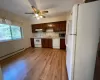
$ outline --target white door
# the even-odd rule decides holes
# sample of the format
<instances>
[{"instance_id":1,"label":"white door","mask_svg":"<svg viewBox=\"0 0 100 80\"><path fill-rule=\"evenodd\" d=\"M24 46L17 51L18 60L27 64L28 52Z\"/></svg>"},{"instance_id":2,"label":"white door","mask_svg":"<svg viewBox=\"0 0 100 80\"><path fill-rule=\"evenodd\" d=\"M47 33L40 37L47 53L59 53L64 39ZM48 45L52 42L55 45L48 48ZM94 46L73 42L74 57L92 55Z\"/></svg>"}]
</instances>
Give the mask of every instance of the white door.
<instances>
[{"instance_id":1,"label":"white door","mask_svg":"<svg viewBox=\"0 0 100 80\"><path fill-rule=\"evenodd\" d=\"M53 48L58 49L60 49L60 38L54 38L53 41Z\"/></svg>"},{"instance_id":2,"label":"white door","mask_svg":"<svg viewBox=\"0 0 100 80\"><path fill-rule=\"evenodd\" d=\"M75 59L74 61L75 53L76 39L76 34L77 30L76 32L77 24L77 15L78 9L78 5L75 5L73 8L72 22L72 24L70 23L68 27L68 31L67 36L68 34L68 38L67 41L68 39L67 43L66 47L67 45L67 50L66 48L67 52L67 56L66 54L67 60L66 58L67 62L66 60L67 64L66 62L67 67L68 75L69 80L73 80L74 67L74 63Z\"/></svg>"},{"instance_id":3,"label":"white door","mask_svg":"<svg viewBox=\"0 0 100 80\"><path fill-rule=\"evenodd\" d=\"M76 35L69 35L68 38L67 53L67 59L66 63L67 61L67 66L68 76L69 80L73 80L73 75L74 69L73 71L74 67L74 63L75 51L75 47L76 39Z\"/></svg>"},{"instance_id":4,"label":"white door","mask_svg":"<svg viewBox=\"0 0 100 80\"><path fill-rule=\"evenodd\" d=\"M93 80L95 65L96 55L97 51L97 47L99 39L99 35L100 19L100 1L95 1L93 2L81 4L79 5L78 20L77 35L77 39L76 52L75 65L74 80Z\"/></svg>"}]
</instances>

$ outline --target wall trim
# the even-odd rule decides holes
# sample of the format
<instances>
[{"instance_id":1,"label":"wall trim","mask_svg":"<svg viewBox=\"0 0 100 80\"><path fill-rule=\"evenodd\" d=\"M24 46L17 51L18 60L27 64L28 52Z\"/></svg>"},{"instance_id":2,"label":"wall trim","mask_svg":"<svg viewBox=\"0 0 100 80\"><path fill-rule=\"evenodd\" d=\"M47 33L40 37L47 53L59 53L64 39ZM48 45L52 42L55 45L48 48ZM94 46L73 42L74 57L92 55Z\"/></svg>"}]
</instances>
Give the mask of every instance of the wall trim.
<instances>
[{"instance_id":1,"label":"wall trim","mask_svg":"<svg viewBox=\"0 0 100 80\"><path fill-rule=\"evenodd\" d=\"M0 57L0 60L2 60L12 56L25 50L25 48L21 48L23 49L20 49L14 52L8 54Z\"/></svg>"}]
</instances>

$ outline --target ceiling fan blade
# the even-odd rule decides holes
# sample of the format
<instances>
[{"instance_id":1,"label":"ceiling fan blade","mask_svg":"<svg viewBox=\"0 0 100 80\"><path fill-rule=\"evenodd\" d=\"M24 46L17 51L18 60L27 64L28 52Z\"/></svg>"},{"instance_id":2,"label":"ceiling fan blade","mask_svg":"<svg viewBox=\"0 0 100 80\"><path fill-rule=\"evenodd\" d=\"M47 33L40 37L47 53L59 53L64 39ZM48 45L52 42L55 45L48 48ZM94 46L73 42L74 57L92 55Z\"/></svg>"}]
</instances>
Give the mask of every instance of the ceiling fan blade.
<instances>
[{"instance_id":1,"label":"ceiling fan blade","mask_svg":"<svg viewBox=\"0 0 100 80\"><path fill-rule=\"evenodd\" d=\"M46 18L46 16L43 16L43 18Z\"/></svg>"},{"instance_id":2,"label":"ceiling fan blade","mask_svg":"<svg viewBox=\"0 0 100 80\"><path fill-rule=\"evenodd\" d=\"M37 9L33 6L31 6L31 7Z\"/></svg>"},{"instance_id":3,"label":"ceiling fan blade","mask_svg":"<svg viewBox=\"0 0 100 80\"><path fill-rule=\"evenodd\" d=\"M33 5L32 7L33 11L36 13L38 9L36 9Z\"/></svg>"},{"instance_id":4,"label":"ceiling fan blade","mask_svg":"<svg viewBox=\"0 0 100 80\"><path fill-rule=\"evenodd\" d=\"M24 13L27 14L35 14L33 12L31 13Z\"/></svg>"},{"instance_id":5,"label":"ceiling fan blade","mask_svg":"<svg viewBox=\"0 0 100 80\"><path fill-rule=\"evenodd\" d=\"M48 13L48 11L42 11L42 14Z\"/></svg>"}]
</instances>

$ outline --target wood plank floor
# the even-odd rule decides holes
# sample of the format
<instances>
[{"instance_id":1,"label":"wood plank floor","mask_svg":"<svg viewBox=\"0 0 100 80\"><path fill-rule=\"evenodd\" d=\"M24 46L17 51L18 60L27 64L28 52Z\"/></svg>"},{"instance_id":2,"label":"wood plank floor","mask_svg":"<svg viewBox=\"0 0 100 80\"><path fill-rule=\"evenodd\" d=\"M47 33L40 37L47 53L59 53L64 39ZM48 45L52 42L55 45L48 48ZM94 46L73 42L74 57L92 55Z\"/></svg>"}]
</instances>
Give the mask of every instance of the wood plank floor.
<instances>
[{"instance_id":1,"label":"wood plank floor","mask_svg":"<svg viewBox=\"0 0 100 80\"><path fill-rule=\"evenodd\" d=\"M64 50L49 49L47 48L38 48L32 49L34 48L30 48L22 52L11 57L1 61L0 63L2 68L3 76L4 80L68 80L67 77L66 63L65 60L66 54Z\"/></svg>"}]
</instances>

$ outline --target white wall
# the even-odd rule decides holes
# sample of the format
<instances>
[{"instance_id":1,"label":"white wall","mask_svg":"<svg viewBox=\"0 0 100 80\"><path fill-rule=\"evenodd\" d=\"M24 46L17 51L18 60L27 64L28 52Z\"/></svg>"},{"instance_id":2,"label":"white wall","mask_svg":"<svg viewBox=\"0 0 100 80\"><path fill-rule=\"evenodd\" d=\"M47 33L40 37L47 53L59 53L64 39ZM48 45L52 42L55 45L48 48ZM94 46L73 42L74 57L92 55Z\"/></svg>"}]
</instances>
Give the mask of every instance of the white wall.
<instances>
[{"instance_id":1,"label":"white wall","mask_svg":"<svg viewBox=\"0 0 100 80\"><path fill-rule=\"evenodd\" d=\"M67 20L72 20L72 15L70 11L67 15Z\"/></svg>"},{"instance_id":2,"label":"white wall","mask_svg":"<svg viewBox=\"0 0 100 80\"><path fill-rule=\"evenodd\" d=\"M32 20L33 25L34 24L43 23L53 22L60 21L66 21L67 14L66 14L62 16L51 17L45 18L38 20L36 19Z\"/></svg>"},{"instance_id":3,"label":"white wall","mask_svg":"<svg viewBox=\"0 0 100 80\"><path fill-rule=\"evenodd\" d=\"M0 11L0 18L5 18L9 20L11 20L14 25L18 25L18 26L22 27L23 31L24 39L20 40L11 41L5 42L0 42L0 57L8 54L18 50L22 48L26 48L30 47L30 37L32 36L31 25L30 21L28 19L24 18L21 17L10 12L2 10L1 8Z\"/></svg>"}]
</instances>

